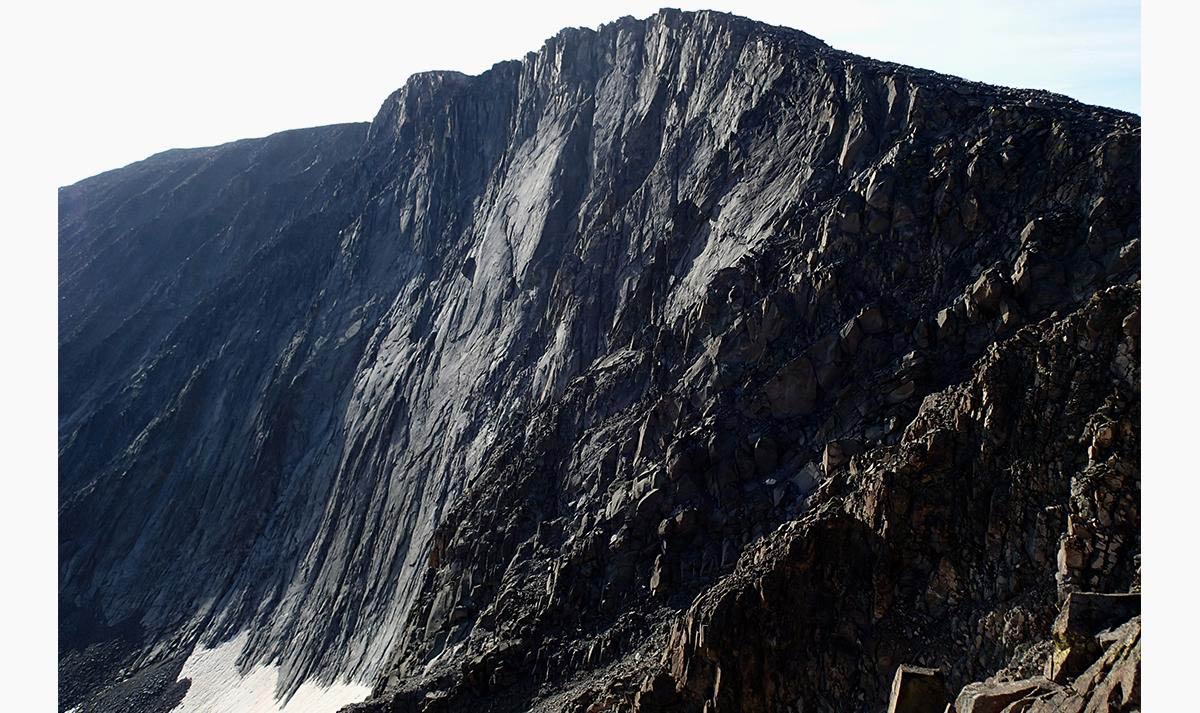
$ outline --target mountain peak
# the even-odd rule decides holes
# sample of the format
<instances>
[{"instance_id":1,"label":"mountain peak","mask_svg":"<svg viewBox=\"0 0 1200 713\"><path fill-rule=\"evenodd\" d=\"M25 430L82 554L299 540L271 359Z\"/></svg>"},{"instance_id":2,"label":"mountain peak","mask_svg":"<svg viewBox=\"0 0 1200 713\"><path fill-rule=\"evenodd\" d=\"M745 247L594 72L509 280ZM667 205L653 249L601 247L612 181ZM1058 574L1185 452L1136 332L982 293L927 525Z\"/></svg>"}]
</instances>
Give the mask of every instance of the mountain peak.
<instances>
[{"instance_id":1,"label":"mountain peak","mask_svg":"<svg viewBox=\"0 0 1200 713\"><path fill-rule=\"evenodd\" d=\"M135 163L60 192L60 581L62 706L115 712L133 692L154 711L336 706L373 694L353 710L617 711L883 709L891 690L957 691L974 681L1030 675L1040 651L1064 651L1037 695L1092 696L1071 682L1107 651L1086 628L1102 620L1133 642L1138 563L1139 120L1034 91L1002 89L840 52L803 33L721 13L669 11L556 34L537 51L472 77L453 71L416 73L384 103L373 123L293 132ZM1128 673L1134 648L1108 662Z\"/></svg>"}]
</instances>

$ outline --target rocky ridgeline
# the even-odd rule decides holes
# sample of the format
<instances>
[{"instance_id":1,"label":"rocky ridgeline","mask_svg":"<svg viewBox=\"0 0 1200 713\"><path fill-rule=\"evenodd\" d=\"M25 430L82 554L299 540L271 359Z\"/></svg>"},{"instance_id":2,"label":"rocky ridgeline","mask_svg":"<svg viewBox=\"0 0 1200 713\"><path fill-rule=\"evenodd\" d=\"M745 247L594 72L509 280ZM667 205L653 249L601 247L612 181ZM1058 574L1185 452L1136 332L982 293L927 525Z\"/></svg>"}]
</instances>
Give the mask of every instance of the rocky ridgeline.
<instances>
[{"instance_id":1,"label":"rocky ridgeline","mask_svg":"<svg viewBox=\"0 0 1200 713\"><path fill-rule=\"evenodd\" d=\"M284 138L156 159L64 189L63 598L74 621L138 619L145 631L128 671L165 663L197 642L252 629L248 659L281 662L283 696L304 680L368 674L379 684L357 711L755 711L884 710L891 690L933 690L976 713L1002 688L1016 700L1122 701L1112 711L1137 707L1138 620L1055 626L1090 597L1139 588L1139 119L1041 92L997 88L841 53L802 33L714 13L663 13L558 35L537 52L477 76L419 74L386 103L371 126L319 129L267 156ZM102 277L139 300L91 306L89 284ZM84 652L107 641L104 628L80 625L66 647ZM127 277L113 271L135 259L148 263Z\"/></svg>"}]
</instances>

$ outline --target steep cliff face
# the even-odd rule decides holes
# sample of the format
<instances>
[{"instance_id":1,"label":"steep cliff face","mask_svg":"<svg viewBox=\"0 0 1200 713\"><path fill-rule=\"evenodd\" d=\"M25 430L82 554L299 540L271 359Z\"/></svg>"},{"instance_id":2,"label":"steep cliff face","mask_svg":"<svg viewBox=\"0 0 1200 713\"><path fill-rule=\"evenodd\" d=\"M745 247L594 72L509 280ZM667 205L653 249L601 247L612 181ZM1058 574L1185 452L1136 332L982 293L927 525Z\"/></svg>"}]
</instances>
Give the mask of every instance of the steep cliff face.
<instances>
[{"instance_id":1,"label":"steep cliff face","mask_svg":"<svg viewBox=\"0 0 1200 713\"><path fill-rule=\"evenodd\" d=\"M1049 94L985 86L841 53L802 33L714 13L665 12L592 30L565 30L536 52L478 75L419 74L386 101L373 123L298 131L206 150L168 152L60 192L60 591L63 706L104 707L111 683L165 669L157 705L188 704L187 684L169 685L194 646L238 639L240 674L277 666L276 693L285 701L306 683L376 682L371 710L619 710L809 710L881 707L896 663L937 663L957 686L989 675L1047 636L1061 597L1073 590L1125 591L1137 583L1137 345L1139 120Z\"/></svg>"}]
</instances>

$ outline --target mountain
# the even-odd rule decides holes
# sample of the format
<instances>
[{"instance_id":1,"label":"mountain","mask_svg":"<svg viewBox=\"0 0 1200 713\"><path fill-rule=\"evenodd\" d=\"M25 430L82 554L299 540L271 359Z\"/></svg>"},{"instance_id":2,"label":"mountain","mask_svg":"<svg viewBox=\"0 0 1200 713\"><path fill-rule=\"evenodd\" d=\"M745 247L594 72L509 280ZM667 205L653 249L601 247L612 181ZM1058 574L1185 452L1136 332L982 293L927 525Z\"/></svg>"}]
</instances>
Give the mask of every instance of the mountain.
<instances>
[{"instance_id":1,"label":"mountain","mask_svg":"<svg viewBox=\"0 0 1200 713\"><path fill-rule=\"evenodd\" d=\"M60 711L260 710L455 711L801 711L938 709L965 686L958 713L1001 699L1137 707L1140 658L1139 117L1039 91L1000 88L839 52L805 33L714 12L663 12L559 33L535 52L472 77L447 71L413 75L369 123L299 130L207 149L173 150L60 190L59 507ZM937 699L918 708L910 688Z\"/></svg>"}]
</instances>

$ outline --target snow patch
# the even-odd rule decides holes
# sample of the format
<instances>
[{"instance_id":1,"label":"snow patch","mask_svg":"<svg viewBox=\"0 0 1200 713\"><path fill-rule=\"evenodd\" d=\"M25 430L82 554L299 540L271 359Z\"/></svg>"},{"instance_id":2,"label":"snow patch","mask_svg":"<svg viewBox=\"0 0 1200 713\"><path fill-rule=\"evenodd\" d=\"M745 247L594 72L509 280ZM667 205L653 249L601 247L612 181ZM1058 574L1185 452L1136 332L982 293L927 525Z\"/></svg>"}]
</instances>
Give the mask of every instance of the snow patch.
<instances>
[{"instance_id":1,"label":"snow patch","mask_svg":"<svg viewBox=\"0 0 1200 713\"><path fill-rule=\"evenodd\" d=\"M260 664L244 675L239 672L236 663L248 640L248 632L244 632L235 638L214 648L197 648L185 662L179 677L192 679L184 699L173 713L333 713L345 705L364 700L370 692L370 687L362 684L343 682L326 687L306 681L286 703L275 699L275 692L279 677L278 666Z\"/></svg>"}]
</instances>

